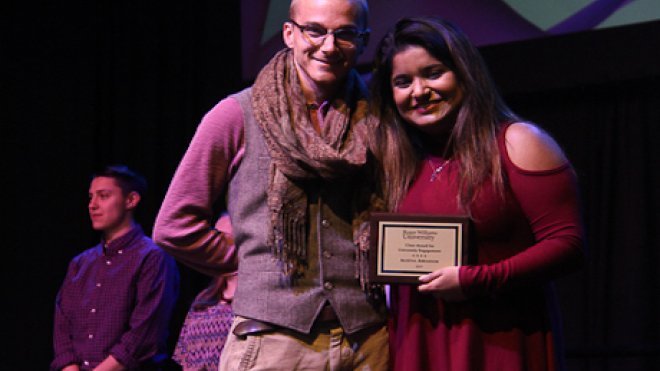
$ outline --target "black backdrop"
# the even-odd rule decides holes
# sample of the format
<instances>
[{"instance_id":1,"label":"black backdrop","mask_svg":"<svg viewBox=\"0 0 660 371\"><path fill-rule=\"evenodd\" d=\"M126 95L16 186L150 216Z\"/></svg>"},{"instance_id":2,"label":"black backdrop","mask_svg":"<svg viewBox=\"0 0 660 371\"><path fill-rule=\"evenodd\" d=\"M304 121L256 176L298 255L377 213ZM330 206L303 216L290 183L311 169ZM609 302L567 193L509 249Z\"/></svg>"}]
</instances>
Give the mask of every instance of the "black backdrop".
<instances>
[{"instance_id":1,"label":"black backdrop","mask_svg":"<svg viewBox=\"0 0 660 371\"><path fill-rule=\"evenodd\" d=\"M89 227L86 208L89 174L107 163L125 163L146 175L151 189L138 218L148 233L171 177L202 115L222 97L250 83L240 79L239 1L204 0L186 3L170 1L113 2L109 1L4 3L0 50L2 78L1 122L3 206L2 315L4 346L0 347L2 370L45 370L52 356L51 344L53 300L71 258L98 240ZM658 231L660 134L660 64L655 50L660 43L660 22L481 48L501 89L515 110L549 130L564 147L580 176L589 244L589 261L582 271L558 280L570 370L654 370L660 362L660 288ZM206 278L181 266L182 292L172 324L172 345L191 299L206 284Z\"/></svg>"}]
</instances>

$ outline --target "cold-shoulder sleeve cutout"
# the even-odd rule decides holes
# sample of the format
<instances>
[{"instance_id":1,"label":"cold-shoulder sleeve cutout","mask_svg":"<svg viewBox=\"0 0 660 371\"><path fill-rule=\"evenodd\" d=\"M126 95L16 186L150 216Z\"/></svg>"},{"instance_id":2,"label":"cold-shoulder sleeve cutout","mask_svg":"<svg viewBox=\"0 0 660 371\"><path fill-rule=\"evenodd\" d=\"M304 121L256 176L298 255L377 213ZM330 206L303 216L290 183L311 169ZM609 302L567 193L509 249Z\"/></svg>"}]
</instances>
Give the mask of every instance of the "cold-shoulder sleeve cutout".
<instances>
[{"instance_id":1,"label":"cold-shoulder sleeve cutout","mask_svg":"<svg viewBox=\"0 0 660 371\"><path fill-rule=\"evenodd\" d=\"M533 124L520 122L522 123L513 123L506 128L505 139L507 154L513 165L523 171L543 171L556 169L566 164L567 160L563 152L560 147L553 138L544 131Z\"/></svg>"}]
</instances>

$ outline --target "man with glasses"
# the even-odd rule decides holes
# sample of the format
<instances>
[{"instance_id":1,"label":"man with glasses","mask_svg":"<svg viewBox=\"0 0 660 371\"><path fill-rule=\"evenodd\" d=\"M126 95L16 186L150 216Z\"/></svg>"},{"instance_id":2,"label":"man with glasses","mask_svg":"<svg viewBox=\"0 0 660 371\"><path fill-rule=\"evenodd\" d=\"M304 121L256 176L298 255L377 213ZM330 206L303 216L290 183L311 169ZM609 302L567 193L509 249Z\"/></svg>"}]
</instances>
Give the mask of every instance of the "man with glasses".
<instances>
[{"instance_id":1,"label":"man with glasses","mask_svg":"<svg viewBox=\"0 0 660 371\"><path fill-rule=\"evenodd\" d=\"M173 179L158 216L154 231L154 239L182 262L202 272L216 275L227 273L226 263L231 257L231 251L221 251L221 232L213 228L214 218L223 210L213 206L226 199L238 252L238 283L233 302L236 318L221 357L220 370L261 369L281 370L328 369L386 370L389 358L384 303L364 282L366 240L364 233L368 212L381 207L373 188L367 144L372 122L365 87L353 67L366 46L368 35L368 8L365 0L292 0L289 20L283 24L283 38L288 48L277 53L258 75L253 86L223 100L207 114L201 123Z\"/></svg>"}]
</instances>

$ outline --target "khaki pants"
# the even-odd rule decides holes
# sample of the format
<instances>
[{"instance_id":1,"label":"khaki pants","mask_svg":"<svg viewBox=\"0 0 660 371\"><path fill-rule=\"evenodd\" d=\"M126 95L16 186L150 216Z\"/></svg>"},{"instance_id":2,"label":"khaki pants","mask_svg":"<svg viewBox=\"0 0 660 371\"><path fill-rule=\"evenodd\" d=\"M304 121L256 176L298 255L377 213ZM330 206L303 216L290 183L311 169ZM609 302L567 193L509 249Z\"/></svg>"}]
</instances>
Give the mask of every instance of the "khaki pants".
<instances>
[{"instance_id":1,"label":"khaki pants","mask_svg":"<svg viewBox=\"0 0 660 371\"><path fill-rule=\"evenodd\" d=\"M363 371L387 371L389 358L388 333L385 325L363 330L351 335L346 335L340 325L314 325L310 334L303 334L284 329L280 331L268 332L256 335L249 335L244 338L236 337L231 330L221 356L219 371L267 370L276 371L295 371L299 370L328 371L358 370ZM237 315L231 329L246 319Z\"/></svg>"}]
</instances>

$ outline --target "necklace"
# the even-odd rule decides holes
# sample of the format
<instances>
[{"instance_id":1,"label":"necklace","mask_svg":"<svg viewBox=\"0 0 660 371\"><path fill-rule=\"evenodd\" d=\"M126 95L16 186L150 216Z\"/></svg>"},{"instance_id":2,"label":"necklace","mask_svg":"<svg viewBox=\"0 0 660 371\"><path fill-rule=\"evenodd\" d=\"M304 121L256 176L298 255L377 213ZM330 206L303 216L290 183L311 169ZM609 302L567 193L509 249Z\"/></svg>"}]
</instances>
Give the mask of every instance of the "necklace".
<instances>
[{"instance_id":1,"label":"necklace","mask_svg":"<svg viewBox=\"0 0 660 371\"><path fill-rule=\"evenodd\" d=\"M436 167L430 158L429 160L428 158L429 167L430 166L432 171L429 182L434 182L442 171L449 161L450 160L446 160Z\"/></svg>"}]
</instances>

